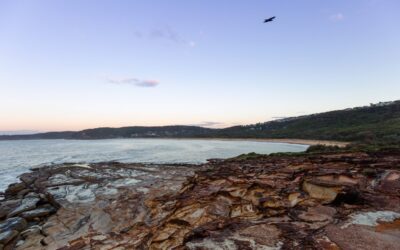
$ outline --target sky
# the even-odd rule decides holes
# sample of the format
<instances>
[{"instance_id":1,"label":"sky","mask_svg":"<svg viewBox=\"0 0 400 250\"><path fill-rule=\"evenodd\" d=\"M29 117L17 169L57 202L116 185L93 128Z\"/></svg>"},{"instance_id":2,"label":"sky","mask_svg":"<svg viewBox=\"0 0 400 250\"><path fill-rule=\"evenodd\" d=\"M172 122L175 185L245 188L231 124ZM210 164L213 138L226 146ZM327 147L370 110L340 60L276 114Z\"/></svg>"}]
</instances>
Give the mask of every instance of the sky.
<instances>
[{"instance_id":1,"label":"sky","mask_svg":"<svg viewBox=\"0 0 400 250\"><path fill-rule=\"evenodd\" d=\"M304 0L300 1L284 0L192 0L125 0L35 0L0 0L0 131L47 131L76 130L98 127L180 125L198 125L210 127L221 127L262 122L282 117L296 116L400 99L400 0ZM263 19L276 15L275 21L264 24Z\"/></svg>"}]
</instances>

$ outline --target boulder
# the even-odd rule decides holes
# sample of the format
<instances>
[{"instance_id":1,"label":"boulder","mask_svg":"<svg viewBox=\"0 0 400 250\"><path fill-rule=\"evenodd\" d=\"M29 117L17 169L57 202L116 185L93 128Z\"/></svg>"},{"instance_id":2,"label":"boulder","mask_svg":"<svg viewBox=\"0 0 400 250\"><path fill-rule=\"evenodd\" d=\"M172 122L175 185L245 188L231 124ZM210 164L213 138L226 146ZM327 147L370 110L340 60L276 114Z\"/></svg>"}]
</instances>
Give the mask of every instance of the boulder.
<instances>
[{"instance_id":1,"label":"boulder","mask_svg":"<svg viewBox=\"0 0 400 250\"><path fill-rule=\"evenodd\" d=\"M23 212L31 210L36 208L36 206L40 199L39 198L31 197L32 198L28 197L30 198L25 198L22 200L20 205L9 213L8 216L9 217L13 217Z\"/></svg>"},{"instance_id":2,"label":"boulder","mask_svg":"<svg viewBox=\"0 0 400 250\"><path fill-rule=\"evenodd\" d=\"M26 194L25 197L26 198L40 198L40 194L38 194L34 192L30 192Z\"/></svg>"},{"instance_id":3,"label":"boulder","mask_svg":"<svg viewBox=\"0 0 400 250\"><path fill-rule=\"evenodd\" d=\"M30 189L24 189L20 191L19 191L17 195L15 196L19 199L25 198L23 197L31 191Z\"/></svg>"},{"instance_id":4,"label":"boulder","mask_svg":"<svg viewBox=\"0 0 400 250\"><path fill-rule=\"evenodd\" d=\"M23 239L23 242L19 245L18 245L17 249L30 250L42 249L43 247L42 243L40 242L44 239L44 235L41 234L41 230L39 226L34 226L24 231L20 234Z\"/></svg>"},{"instance_id":5,"label":"boulder","mask_svg":"<svg viewBox=\"0 0 400 250\"><path fill-rule=\"evenodd\" d=\"M41 207L40 207L33 210L22 212L20 215L21 217L27 219L25 220L30 220L35 218L47 216L55 212L56 210L55 208L50 205L46 205Z\"/></svg>"},{"instance_id":6,"label":"boulder","mask_svg":"<svg viewBox=\"0 0 400 250\"><path fill-rule=\"evenodd\" d=\"M6 245L12 240L19 234L18 231L14 230L9 230L5 231L1 233L0 234L0 244Z\"/></svg>"},{"instance_id":7,"label":"boulder","mask_svg":"<svg viewBox=\"0 0 400 250\"><path fill-rule=\"evenodd\" d=\"M2 232L10 230L22 231L23 230L27 227L27 223L25 219L18 217L12 217L14 218L9 218L1 223L0 224L0 232Z\"/></svg>"},{"instance_id":8,"label":"boulder","mask_svg":"<svg viewBox=\"0 0 400 250\"><path fill-rule=\"evenodd\" d=\"M0 218L2 218L6 217L9 213L20 205L21 201L20 199L13 199L15 200L10 200L2 201L0 205Z\"/></svg>"},{"instance_id":9,"label":"boulder","mask_svg":"<svg viewBox=\"0 0 400 250\"><path fill-rule=\"evenodd\" d=\"M19 193L21 191L25 189L26 189L26 185L23 183L13 183L15 184L10 184L5 192L7 196L8 195L15 195Z\"/></svg>"},{"instance_id":10,"label":"boulder","mask_svg":"<svg viewBox=\"0 0 400 250\"><path fill-rule=\"evenodd\" d=\"M336 197L337 196L341 189L340 187L333 187L318 185L305 181L303 184L303 190L307 192L311 197L320 200L324 203L329 203L333 201Z\"/></svg>"},{"instance_id":11,"label":"boulder","mask_svg":"<svg viewBox=\"0 0 400 250\"><path fill-rule=\"evenodd\" d=\"M240 231L239 234L244 237L247 237L252 238L259 244L265 245L271 247L275 246L279 243L280 239L281 232L280 231L276 226L272 225L264 224L259 224L261 225L256 225L248 227Z\"/></svg>"}]
</instances>

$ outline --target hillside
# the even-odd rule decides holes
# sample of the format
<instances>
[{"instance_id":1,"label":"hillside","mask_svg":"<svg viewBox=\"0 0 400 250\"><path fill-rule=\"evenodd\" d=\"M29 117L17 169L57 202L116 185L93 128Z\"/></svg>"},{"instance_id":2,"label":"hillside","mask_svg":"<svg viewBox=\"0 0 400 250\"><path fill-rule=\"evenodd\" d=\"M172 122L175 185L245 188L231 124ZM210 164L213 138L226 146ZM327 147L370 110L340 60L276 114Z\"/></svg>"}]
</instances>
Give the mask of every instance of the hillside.
<instances>
[{"instance_id":1,"label":"hillside","mask_svg":"<svg viewBox=\"0 0 400 250\"><path fill-rule=\"evenodd\" d=\"M111 128L100 128L90 129L74 132L71 131L42 133L29 135L8 135L0 136L0 139L6 140L37 139L101 139L124 138L174 138L197 137L206 137L213 133L214 129L192 126L164 126L154 127L132 126L133 127Z\"/></svg>"},{"instance_id":2,"label":"hillside","mask_svg":"<svg viewBox=\"0 0 400 250\"><path fill-rule=\"evenodd\" d=\"M220 136L245 137L272 138L287 138L310 139L347 141L382 140L400 140L400 100L394 102L374 104L367 107L361 107L350 109L334 111L293 118L290 118L252 125L232 127L220 131Z\"/></svg>"},{"instance_id":3,"label":"hillside","mask_svg":"<svg viewBox=\"0 0 400 250\"><path fill-rule=\"evenodd\" d=\"M138 127L140 126L116 128L101 128L89 129L76 132L69 131L65 132L53 132L28 135L8 135L0 136L0 140L43 139L100 139L123 138L237 138L285 138L308 139L326 140L349 141L400 141L400 101L373 104L369 106L328 112L267 122L244 126L238 126L221 129L214 129L192 126Z\"/></svg>"}]
</instances>

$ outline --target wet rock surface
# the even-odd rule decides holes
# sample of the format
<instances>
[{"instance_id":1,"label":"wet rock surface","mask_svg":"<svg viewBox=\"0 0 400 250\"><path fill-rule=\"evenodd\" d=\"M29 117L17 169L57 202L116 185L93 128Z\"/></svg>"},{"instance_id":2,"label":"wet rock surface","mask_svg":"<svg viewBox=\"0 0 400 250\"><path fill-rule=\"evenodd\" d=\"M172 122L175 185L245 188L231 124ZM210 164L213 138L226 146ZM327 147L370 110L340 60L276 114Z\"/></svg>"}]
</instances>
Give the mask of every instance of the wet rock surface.
<instances>
[{"instance_id":1,"label":"wet rock surface","mask_svg":"<svg viewBox=\"0 0 400 250\"><path fill-rule=\"evenodd\" d=\"M1 203L0 243L7 249L216 249L397 249L400 244L400 155L396 153L378 153L374 154L356 153L302 156L268 156L249 159L214 160L202 165L153 165L112 163L84 164L68 164L39 168L21 176L21 184L14 184L5 193L5 198Z\"/></svg>"}]
</instances>

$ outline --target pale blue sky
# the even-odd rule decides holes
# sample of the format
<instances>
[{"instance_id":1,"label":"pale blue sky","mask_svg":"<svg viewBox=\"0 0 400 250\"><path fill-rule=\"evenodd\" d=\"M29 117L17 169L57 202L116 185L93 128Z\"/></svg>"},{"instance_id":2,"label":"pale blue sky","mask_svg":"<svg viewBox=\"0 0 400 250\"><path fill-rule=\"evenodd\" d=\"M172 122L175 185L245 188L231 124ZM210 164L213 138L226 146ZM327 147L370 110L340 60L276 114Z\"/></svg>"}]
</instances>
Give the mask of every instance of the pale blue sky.
<instances>
[{"instance_id":1,"label":"pale blue sky","mask_svg":"<svg viewBox=\"0 0 400 250\"><path fill-rule=\"evenodd\" d=\"M375 102L400 99L400 0L344 0L326 1L322 0L282 1L207 0L192 1L182 0L154 1L46 0L0 0L0 130L74 130L103 126L194 124L222 126L260 122L270 120L274 117L293 116L363 105ZM278 16L274 22L263 24L263 19L274 15Z\"/></svg>"}]
</instances>

